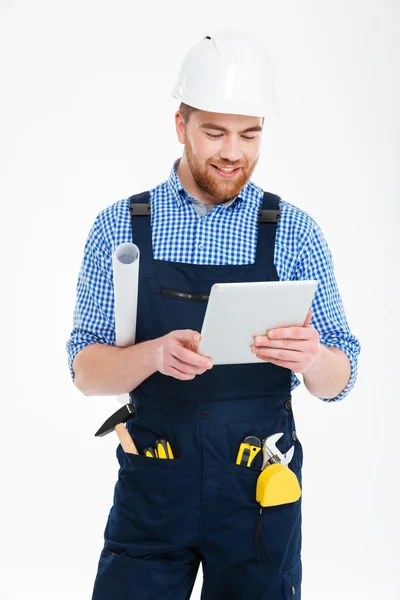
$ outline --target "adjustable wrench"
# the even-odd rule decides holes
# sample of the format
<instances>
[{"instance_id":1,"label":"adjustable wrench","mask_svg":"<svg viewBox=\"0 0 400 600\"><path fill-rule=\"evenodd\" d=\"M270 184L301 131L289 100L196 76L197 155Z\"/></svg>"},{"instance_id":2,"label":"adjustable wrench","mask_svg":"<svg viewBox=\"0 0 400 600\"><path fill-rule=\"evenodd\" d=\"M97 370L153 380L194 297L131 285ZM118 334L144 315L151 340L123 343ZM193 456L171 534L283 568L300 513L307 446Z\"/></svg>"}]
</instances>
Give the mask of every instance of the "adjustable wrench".
<instances>
[{"instance_id":1,"label":"adjustable wrench","mask_svg":"<svg viewBox=\"0 0 400 600\"><path fill-rule=\"evenodd\" d=\"M269 465L281 463L287 467L293 457L295 449L293 445L285 454L281 453L276 446L277 441L285 434L281 433L276 433L263 440L262 445L263 451L263 455L262 470Z\"/></svg>"}]
</instances>

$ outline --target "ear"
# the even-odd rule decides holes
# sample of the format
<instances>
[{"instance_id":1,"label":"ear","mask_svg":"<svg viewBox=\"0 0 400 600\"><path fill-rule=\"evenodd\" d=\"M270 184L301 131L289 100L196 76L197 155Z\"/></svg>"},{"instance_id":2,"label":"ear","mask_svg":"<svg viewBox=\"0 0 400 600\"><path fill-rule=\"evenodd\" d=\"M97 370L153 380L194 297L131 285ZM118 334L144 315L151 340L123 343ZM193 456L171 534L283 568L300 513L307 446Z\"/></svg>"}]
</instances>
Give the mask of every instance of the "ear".
<instances>
[{"instance_id":1,"label":"ear","mask_svg":"<svg viewBox=\"0 0 400 600\"><path fill-rule=\"evenodd\" d=\"M177 135L178 139L181 144L185 144L186 139L185 130L185 124L179 112L176 112L175 117L175 123Z\"/></svg>"}]
</instances>

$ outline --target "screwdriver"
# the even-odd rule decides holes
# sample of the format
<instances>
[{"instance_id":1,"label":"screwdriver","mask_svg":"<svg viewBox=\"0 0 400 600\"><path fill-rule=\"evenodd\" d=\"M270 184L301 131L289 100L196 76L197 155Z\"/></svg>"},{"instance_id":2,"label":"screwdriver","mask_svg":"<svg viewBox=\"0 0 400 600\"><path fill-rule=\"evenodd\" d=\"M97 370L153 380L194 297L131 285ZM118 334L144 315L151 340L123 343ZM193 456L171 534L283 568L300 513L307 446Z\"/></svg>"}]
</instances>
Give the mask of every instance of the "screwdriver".
<instances>
[{"instance_id":1,"label":"screwdriver","mask_svg":"<svg viewBox=\"0 0 400 600\"><path fill-rule=\"evenodd\" d=\"M157 450L150 447L149 447L144 450L144 453L147 458L148 457L154 458L158 458Z\"/></svg>"},{"instance_id":2,"label":"screwdriver","mask_svg":"<svg viewBox=\"0 0 400 600\"><path fill-rule=\"evenodd\" d=\"M158 458L163 459L172 459L174 458L171 447L168 441L162 438L157 440L156 445L156 449L158 454Z\"/></svg>"}]
</instances>

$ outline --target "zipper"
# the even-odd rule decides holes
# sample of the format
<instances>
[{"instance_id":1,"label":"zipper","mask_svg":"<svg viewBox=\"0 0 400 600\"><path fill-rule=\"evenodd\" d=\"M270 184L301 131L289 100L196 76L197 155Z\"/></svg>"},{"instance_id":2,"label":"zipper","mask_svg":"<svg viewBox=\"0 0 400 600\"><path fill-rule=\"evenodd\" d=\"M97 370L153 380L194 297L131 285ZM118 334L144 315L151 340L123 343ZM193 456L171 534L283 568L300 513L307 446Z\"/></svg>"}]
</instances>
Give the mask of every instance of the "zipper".
<instances>
[{"instance_id":1,"label":"zipper","mask_svg":"<svg viewBox=\"0 0 400 600\"><path fill-rule=\"evenodd\" d=\"M175 298L191 300L196 300L206 302L209 300L209 294L205 294L193 292L192 293L181 291L169 289L161 289L160 294L168 298Z\"/></svg>"}]
</instances>

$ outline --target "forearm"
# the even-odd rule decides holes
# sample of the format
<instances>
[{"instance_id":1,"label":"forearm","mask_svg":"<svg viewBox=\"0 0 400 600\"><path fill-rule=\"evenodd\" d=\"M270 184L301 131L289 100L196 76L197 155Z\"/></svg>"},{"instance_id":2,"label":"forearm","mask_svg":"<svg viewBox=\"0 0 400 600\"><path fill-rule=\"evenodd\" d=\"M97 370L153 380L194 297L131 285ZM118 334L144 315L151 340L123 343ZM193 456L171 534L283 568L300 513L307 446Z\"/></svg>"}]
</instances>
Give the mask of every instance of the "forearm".
<instances>
[{"instance_id":1,"label":"forearm","mask_svg":"<svg viewBox=\"0 0 400 600\"><path fill-rule=\"evenodd\" d=\"M340 394L345 388L350 380L351 370L350 362L346 354L341 350L337 348L325 346L321 343L319 353L315 362L307 371L303 373L303 380L306 387L311 394L320 398L334 398Z\"/></svg>"},{"instance_id":2,"label":"forearm","mask_svg":"<svg viewBox=\"0 0 400 600\"><path fill-rule=\"evenodd\" d=\"M119 395L131 391L156 371L154 356L154 339L124 348L103 344L92 344L82 349L76 356L73 362L73 369L75 374L74 381L75 386L85 395Z\"/></svg>"}]
</instances>

